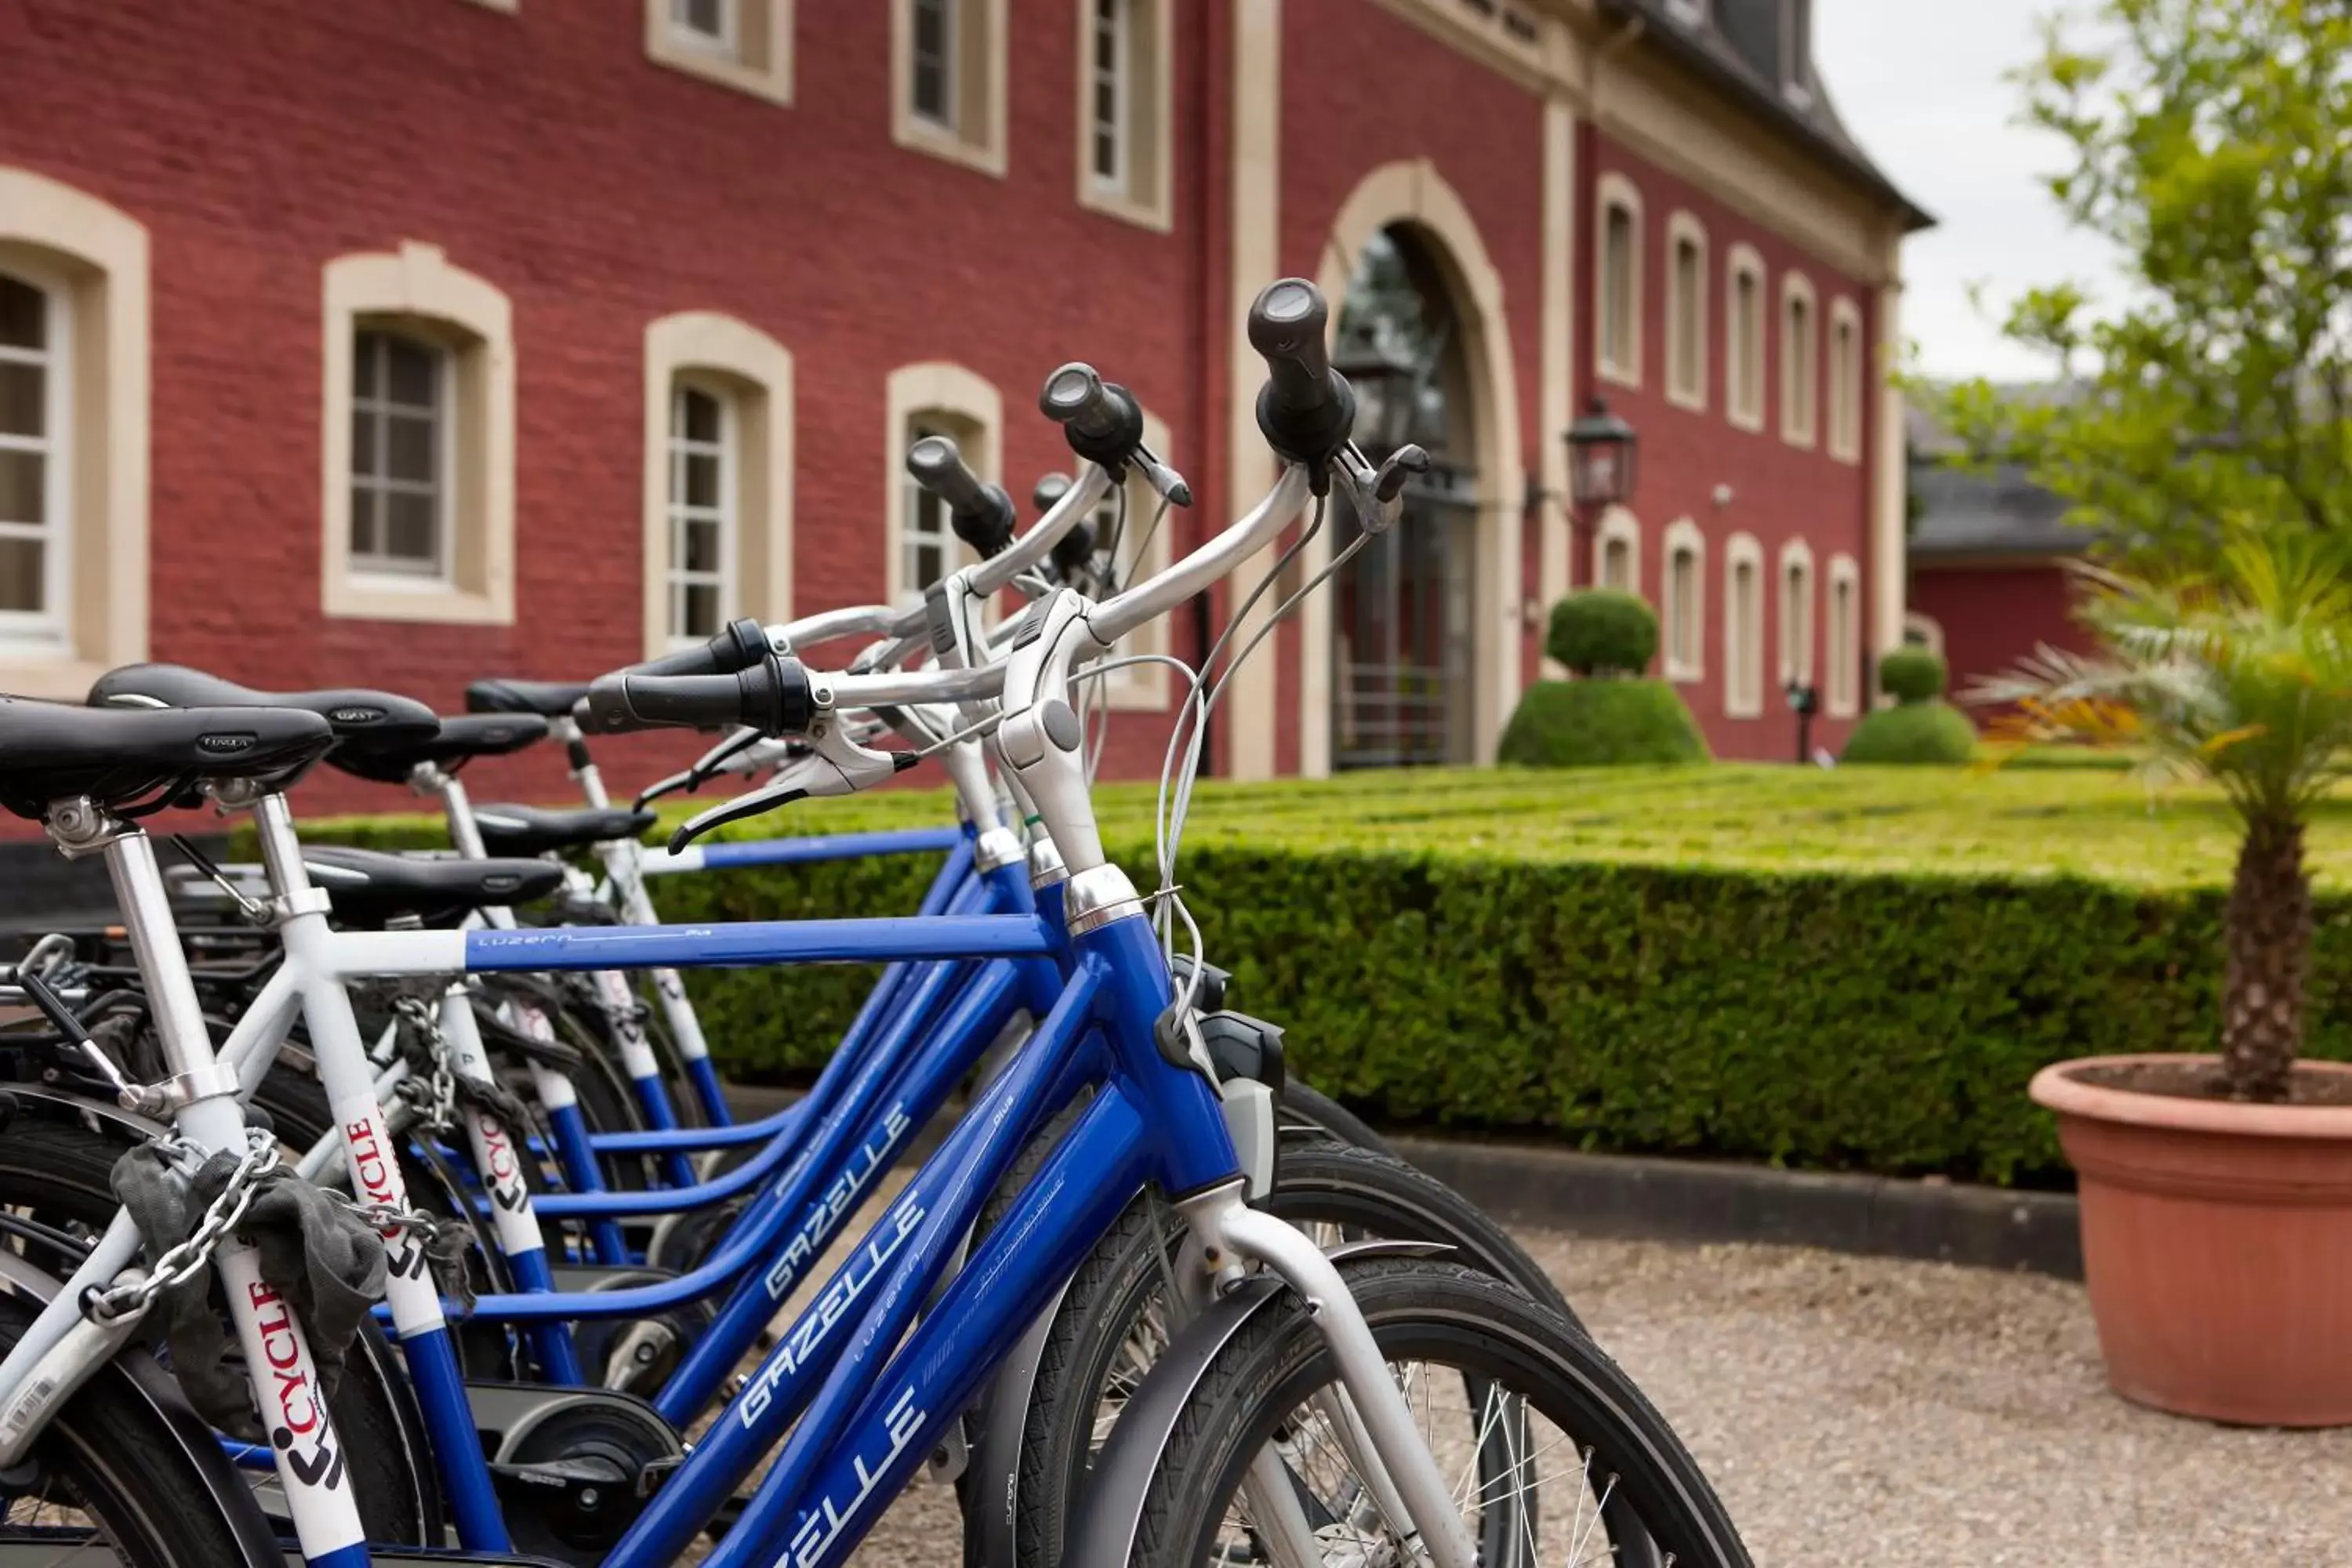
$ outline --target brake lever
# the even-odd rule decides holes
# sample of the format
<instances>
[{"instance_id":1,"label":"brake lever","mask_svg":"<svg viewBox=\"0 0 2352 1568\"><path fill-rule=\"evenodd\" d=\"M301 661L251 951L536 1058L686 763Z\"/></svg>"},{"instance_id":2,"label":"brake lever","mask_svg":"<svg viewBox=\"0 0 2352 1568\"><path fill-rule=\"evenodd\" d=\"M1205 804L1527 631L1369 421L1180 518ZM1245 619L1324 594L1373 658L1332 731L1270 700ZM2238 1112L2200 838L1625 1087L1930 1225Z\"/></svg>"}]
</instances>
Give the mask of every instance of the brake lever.
<instances>
[{"instance_id":1,"label":"brake lever","mask_svg":"<svg viewBox=\"0 0 2352 1568\"><path fill-rule=\"evenodd\" d=\"M806 797L847 795L869 788L921 760L912 752L878 752L858 744L835 715L827 712L810 729L805 754L785 759L769 783L698 815L676 830L668 842L669 853L677 854L696 839L718 828Z\"/></svg>"}]
</instances>

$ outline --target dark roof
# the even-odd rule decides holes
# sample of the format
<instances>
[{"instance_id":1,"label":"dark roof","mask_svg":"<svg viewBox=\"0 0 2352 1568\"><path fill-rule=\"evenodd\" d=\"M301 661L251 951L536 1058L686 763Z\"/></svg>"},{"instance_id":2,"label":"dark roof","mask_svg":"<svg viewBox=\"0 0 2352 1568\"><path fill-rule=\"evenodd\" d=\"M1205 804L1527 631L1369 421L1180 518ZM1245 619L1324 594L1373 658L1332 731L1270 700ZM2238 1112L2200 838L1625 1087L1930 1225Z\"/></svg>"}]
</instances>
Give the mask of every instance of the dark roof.
<instances>
[{"instance_id":1,"label":"dark roof","mask_svg":"<svg viewBox=\"0 0 2352 1568\"><path fill-rule=\"evenodd\" d=\"M1805 86L1801 95L1783 89L1781 12L1790 0L1708 0L1702 21L1686 21L1669 0L1601 0L1602 12L1622 17L1640 16L1646 24L1645 36L1670 53L1732 89L1753 108L1789 129L1835 164L1902 211L1908 232L1932 226L1936 220L1909 198L1875 165L1836 114L1826 88L1809 57L1796 76Z\"/></svg>"},{"instance_id":2,"label":"dark roof","mask_svg":"<svg viewBox=\"0 0 2352 1568\"><path fill-rule=\"evenodd\" d=\"M1913 559L1990 555L2071 555L2083 553L2094 537L2091 530L2064 521L2071 503L2027 478L2021 467L2004 464L1991 468L1955 467L1936 460L1914 458L1907 477L1918 516L1908 548Z\"/></svg>"}]
</instances>

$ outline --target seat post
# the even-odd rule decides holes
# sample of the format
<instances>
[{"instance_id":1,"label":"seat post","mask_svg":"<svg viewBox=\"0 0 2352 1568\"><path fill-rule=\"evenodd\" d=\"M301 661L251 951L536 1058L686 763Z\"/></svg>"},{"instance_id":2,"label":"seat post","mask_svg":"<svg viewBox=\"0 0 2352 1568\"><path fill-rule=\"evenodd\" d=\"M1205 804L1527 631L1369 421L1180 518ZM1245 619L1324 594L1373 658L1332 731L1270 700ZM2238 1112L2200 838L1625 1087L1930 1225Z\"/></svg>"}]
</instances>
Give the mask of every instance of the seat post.
<instances>
[{"instance_id":1,"label":"seat post","mask_svg":"<svg viewBox=\"0 0 2352 1568\"><path fill-rule=\"evenodd\" d=\"M476 861L488 858L466 785L450 772L433 763L421 763L411 772L411 784L419 794L440 800L453 843L462 857ZM495 929L513 929L517 922L510 910L503 906L488 906L478 911L484 923Z\"/></svg>"},{"instance_id":2,"label":"seat post","mask_svg":"<svg viewBox=\"0 0 2352 1568\"><path fill-rule=\"evenodd\" d=\"M564 745L572 776L580 784L585 804L600 810L609 807L611 801L598 767L587 749L583 735L576 721L568 715L552 721L551 734Z\"/></svg>"},{"instance_id":3,"label":"seat post","mask_svg":"<svg viewBox=\"0 0 2352 1568\"><path fill-rule=\"evenodd\" d=\"M69 858L100 851L145 988L157 1037L173 1079L167 1088L177 1106L174 1117L183 1132L207 1151L243 1150L244 1116L236 1099L237 1077L219 1065L171 908L167 887L146 834L86 798L53 803L45 821L52 838Z\"/></svg>"}]
</instances>

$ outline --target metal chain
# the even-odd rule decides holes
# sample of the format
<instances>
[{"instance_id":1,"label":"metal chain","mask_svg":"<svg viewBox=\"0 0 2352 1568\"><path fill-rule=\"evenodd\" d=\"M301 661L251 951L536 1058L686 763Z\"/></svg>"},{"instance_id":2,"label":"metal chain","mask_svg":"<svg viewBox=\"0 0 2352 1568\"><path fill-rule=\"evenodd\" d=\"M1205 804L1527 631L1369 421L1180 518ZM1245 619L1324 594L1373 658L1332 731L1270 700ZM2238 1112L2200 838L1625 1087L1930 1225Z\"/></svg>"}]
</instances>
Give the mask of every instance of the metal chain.
<instances>
[{"instance_id":1,"label":"metal chain","mask_svg":"<svg viewBox=\"0 0 2352 1568\"><path fill-rule=\"evenodd\" d=\"M403 1082L399 1091L415 1106L426 1125L435 1132L446 1132L456 1126L457 1085L448 1047L433 1007L415 995L400 995L393 1001L394 1014L408 1024L425 1042L431 1058L431 1069L419 1090L420 1080L413 1078Z\"/></svg>"},{"instance_id":2,"label":"metal chain","mask_svg":"<svg viewBox=\"0 0 2352 1568\"><path fill-rule=\"evenodd\" d=\"M86 1314L100 1326L112 1327L141 1318L159 1294L192 1279L208 1268L215 1249L242 1220L258 1193L258 1178L280 1163L275 1136L257 1129L246 1129L247 1151L235 1166L226 1185L208 1206L201 1222L184 1241L165 1250L144 1277L92 1292L85 1306ZM205 1152L180 1139L158 1140L177 1163L203 1163Z\"/></svg>"},{"instance_id":3,"label":"metal chain","mask_svg":"<svg viewBox=\"0 0 2352 1568\"><path fill-rule=\"evenodd\" d=\"M455 1229L449 1222L414 1208L356 1200L332 1188L320 1188L330 1201L380 1233L404 1229L429 1247Z\"/></svg>"}]
</instances>

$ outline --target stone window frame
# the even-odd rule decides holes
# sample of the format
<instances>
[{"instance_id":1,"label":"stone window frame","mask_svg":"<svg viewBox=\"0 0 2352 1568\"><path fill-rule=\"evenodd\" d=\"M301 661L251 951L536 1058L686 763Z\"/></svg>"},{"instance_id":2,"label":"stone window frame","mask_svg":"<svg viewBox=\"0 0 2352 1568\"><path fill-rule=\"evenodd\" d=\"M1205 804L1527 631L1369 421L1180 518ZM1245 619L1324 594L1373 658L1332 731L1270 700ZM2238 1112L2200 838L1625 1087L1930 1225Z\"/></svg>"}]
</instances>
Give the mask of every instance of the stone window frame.
<instances>
[{"instance_id":1,"label":"stone window frame","mask_svg":"<svg viewBox=\"0 0 2352 1568\"><path fill-rule=\"evenodd\" d=\"M1611 543L1624 543L1629 570L1627 582L1620 586L1625 591L1639 596L1642 591L1642 527L1636 515L1622 505L1612 505L1604 511L1593 532L1590 581L1596 586L1607 588L1606 565Z\"/></svg>"},{"instance_id":2,"label":"stone window frame","mask_svg":"<svg viewBox=\"0 0 2352 1568\"><path fill-rule=\"evenodd\" d=\"M1861 668L1864 632L1861 571L1853 556L1841 552L1831 555L1824 579L1826 585L1824 708L1830 717L1853 718L1862 710ZM1842 615L1840 591L1843 591Z\"/></svg>"},{"instance_id":3,"label":"stone window frame","mask_svg":"<svg viewBox=\"0 0 2352 1568\"><path fill-rule=\"evenodd\" d=\"M1645 225L1643 201L1639 188L1625 175L1611 170L1596 181L1593 286L1593 363L1596 379L1637 391L1643 380ZM1621 211L1628 218L1631 245L1626 266L1626 319L1622 324L1623 358L1612 357L1610 352L1611 290L1612 271L1608 264L1608 238L1611 216Z\"/></svg>"},{"instance_id":4,"label":"stone window frame","mask_svg":"<svg viewBox=\"0 0 2352 1568\"><path fill-rule=\"evenodd\" d=\"M1725 418L1733 427L1759 434L1764 429L1768 397L1771 307L1768 298L1768 273L1759 252L1743 241L1732 246L1727 253L1725 287ZM1739 307L1741 279L1752 279L1755 333L1752 354L1742 352L1742 313Z\"/></svg>"},{"instance_id":5,"label":"stone window frame","mask_svg":"<svg viewBox=\"0 0 2352 1568\"><path fill-rule=\"evenodd\" d=\"M1666 679L1676 684L1696 684L1706 679L1706 628L1707 617L1706 569L1707 542L1704 533L1691 519L1684 517L1668 525L1662 542L1662 569L1659 606L1661 627L1661 662ZM1675 601L1676 561L1686 555L1690 558L1694 603L1686 619Z\"/></svg>"},{"instance_id":6,"label":"stone window frame","mask_svg":"<svg viewBox=\"0 0 2352 1568\"><path fill-rule=\"evenodd\" d=\"M674 0L645 0L645 50L648 60L783 107L793 104L795 0L720 0L733 20L733 38L719 49L675 22Z\"/></svg>"},{"instance_id":7,"label":"stone window frame","mask_svg":"<svg viewBox=\"0 0 2352 1568\"><path fill-rule=\"evenodd\" d=\"M1809 277L1792 269L1782 276L1779 305L1780 337L1780 437L1790 446L1811 450L1819 444L1822 379L1821 372L1824 329L1816 291ZM1795 319L1801 308L1805 325L1801 332Z\"/></svg>"},{"instance_id":8,"label":"stone window frame","mask_svg":"<svg viewBox=\"0 0 2352 1568\"><path fill-rule=\"evenodd\" d=\"M1765 702L1764 672L1765 622L1768 604L1764 552L1755 537L1744 531L1732 534L1725 543L1723 593L1724 675L1721 707L1727 718L1751 719L1762 716ZM1743 571L1750 587L1744 600L1740 584Z\"/></svg>"},{"instance_id":9,"label":"stone window frame","mask_svg":"<svg viewBox=\"0 0 2352 1568\"><path fill-rule=\"evenodd\" d=\"M891 53L893 138L895 144L1000 178L1007 172L1008 11L1005 0L956 0L954 127L942 126L914 111L912 74L914 23L912 0L889 0L892 19Z\"/></svg>"},{"instance_id":10,"label":"stone window frame","mask_svg":"<svg viewBox=\"0 0 2352 1568\"><path fill-rule=\"evenodd\" d=\"M1077 84L1076 134L1077 200L1082 206L1159 233L1171 230L1174 140L1172 127L1173 8L1178 0L1118 0L1128 7L1126 82L1121 105L1124 166L1117 182L1106 182L1094 169L1094 53L1097 0L1076 0Z\"/></svg>"},{"instance_id":11,"label":"stone window frame","mask_svg":"<svg viewBox=\"0 0 2352 1568\"><path fill-rule=\"evenodd\" d=\"M332 258L322 270L321 613L330 617L454 624L513 624L515 568L516 363L511 307L505 293L483 278L449 263L440 247L404 239L396 251L352 253ZM355 573L350 564L353 344L362 329L389 330L434 342L450 357L453 448L444 578L412 580Z\"/></svg>"},{"instance_id":12,"label":"stone window frame","mask_svg":"<svg viewBox=\"0 0 2352 1568\"><path fill-rule=\"evenodd\" d=\"M921 415L945 416L945 421L964 426L957 444L964 462L984 482L1002 482L1003 398L995 385L963 364L935 360L902 365L890 373L886 389L885 602L893 605L910 604L919 589L905 580L904 546L908 527L909 479L904 467L910 423ZM975 558L959 541L950 548L950 569Z\"/></svg>"},{"instance_id":13,"label":"stone window frame","mask_svg":"<svg viewBox=\"0 0 2352 1568\"><path fill-rule=\"evenodd\" d=\"M10 262L54 279L68 291L72 324L70 473L66 486L70 590L68 638L50 649L0 647L0 688L23 695L79 700L105 669L147 658L149 644L150 239L145 226L97 196L29 170L0 164L0 266Z\"/></svg>"},{"instance_id":14,"label":"stone window frame","mask_svg":"<svg viewBox=\"0 0 2352 1568\"><path fill-rule=\"evenodd\" d=\"M1861 310L1853 298L1841 294L1832 299L1829 311L1827 400L1829 405L1827 451L1834 460L1857 466L1862 460L1867 378Z\"/></svg>"},{"instance_id":15,"label":"stone window frame","mask_svg":"<svg viewBox=\"0 0 2352 1568\"><path fill-rule=\"evenodd\" d=\"M729 314L688 310L648 321L645 333L643 397L643 602L641 645L650 658L672 647L668 633L670 408L675 390L682 381L723 392L733 404L738 460L730 476L734 518L733 603L721 606L724 616L751 616L769 624L793 618L794 517L794 361L790 350L761 329Z\"/></svg>"},{"instance_id":16,"label":"stone window frame","mask_svg":"<svg viewBox=\"0 0 2352 1568\"><path fill-rule=\"evenodd\" d=\"M1667 221L1664 275L1667 305L1664 326L1664 390L1668 403L1693 412L1705 412L1708 405L1708 381L1711 371L1709 289L1710 246L1705 224L1686 210L1675 210ZM1685 385L1676 375L1683 358L1684 333L1680 326L1682 291L1679 261L1684 246L1693 247L1697 258L1697 275L1693 287L1692 307L1695 363L1692 381Z\"/></svg>"},{"instance_id":17,"label":"stone window frame","mask_svg":"<svg viewBox=\"0 0 2352 1568\"><path fill-rule=\"evenodd\" d=\"M1796 539L1783 542L1780 552L1774 601L1776 616L1779 679L1784 688L1794 681L1811 685L1816 679L1819 616L1819 583L1813 554L1807 541ZM1790 615L1791 578L1800 576L1802 581L1801 624L1793 624Z\"/></svg>"}]
</instances>

